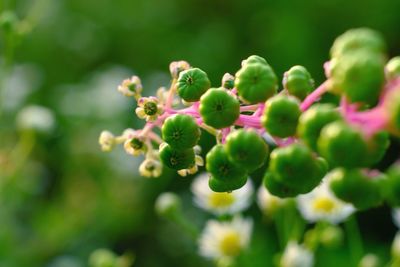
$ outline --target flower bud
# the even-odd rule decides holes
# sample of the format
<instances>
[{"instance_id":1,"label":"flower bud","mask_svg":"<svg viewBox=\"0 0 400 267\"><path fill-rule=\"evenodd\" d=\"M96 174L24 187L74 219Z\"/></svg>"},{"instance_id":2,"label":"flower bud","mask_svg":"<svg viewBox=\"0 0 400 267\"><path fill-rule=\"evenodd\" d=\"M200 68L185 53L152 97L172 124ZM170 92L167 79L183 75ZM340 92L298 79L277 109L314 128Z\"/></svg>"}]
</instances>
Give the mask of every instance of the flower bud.
<instances>
[{"instance_id":1,"label":"flower bud","mask_svg":"<svg viewBox=\"0 0 400 267\"><path fill-rule=\"evenodd\" d=\"M233 89L234 87L234 80L235 80L234 76L228 73L225 73L222 79L222 87L226 89Z\"/></svg>"},{"instance_id":2,"label":"flower bud","mask_svg":"<svg viewBox=\"0 0 400 267\"><path fill-rule=\"evenodd\" d=\"M179 76L180 72L190 69L190 65L188 62L184 61L175 61L171 63L170 63L169 67L172 78L177 79Z\"/></svg>"},{"instance_id":3,"label":"flower bud","mask_svg":"<svg viewBox=\"0 0 400 267\"><path fill-rule=\"evenodd\" d=\"M142 91L143 90L140 78L137 76L133 76L129 79L127 79L123 80L122 84L118 86L118 91L122 93L125 96L129 97L133 96L137 98L139 98Z\"/></svg>"},{"instance_id":4,"label":"flower bud","mask_svg":"<svg viewBox=\"0 0 400 267\"><path fill-rule=\"evenodd\" d=\"M344 236L343 230L338 226L333 225L329 225L322 230L320 234L320 241L325 247L332 248L337 248L341 246L343 244Z\"/></svg>"},{"instance_id":5,"label":"flower bud","mask_svg":"<svg viewBox=\"0 0 400 267\"><path fill-rule=\"evenodd\" d=\"M139 172L141 176L148 177L158 177L161 175L162 171L162 165L160 161L154 158L146 158L139 167Z\"/></svg>"},{"instance_id":6,"label":"flower bud","mask_svg":"<svg viewBox=\"0 0 400 267\"><path fill-rule=\"evenodd\" d=\"M107 152L112 150L115 144L115 137L111 132L107 131L102 131L99 138L99 143L101 147L102 151L106 151Z\"/></svg>"},{"instance_id":7,"label":"flower bud","mask_svg":"<svg viewBox=\"0 0 400 267\"><path fill-rule=\"evenodd\" d=\"M378 257L374 254L370 253L364 256L359 263L358 267L378 267L382 266L380 261Z\"/></svg>"}]
</instances>

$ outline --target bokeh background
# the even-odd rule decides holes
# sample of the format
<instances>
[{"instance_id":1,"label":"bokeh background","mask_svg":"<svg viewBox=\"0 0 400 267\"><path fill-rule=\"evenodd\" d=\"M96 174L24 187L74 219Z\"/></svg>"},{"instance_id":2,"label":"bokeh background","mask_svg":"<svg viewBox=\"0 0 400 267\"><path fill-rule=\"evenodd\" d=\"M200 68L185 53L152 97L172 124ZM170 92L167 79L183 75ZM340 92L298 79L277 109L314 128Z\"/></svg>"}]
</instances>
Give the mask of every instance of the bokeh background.
<instances>
[{"instance_id":1,"label":"bokeh background","mask_svg":"<svg viewBox=\"0 0 400 267\"><path fill-rule=\"evenodd\" d=\"M171 61L184 59L208 73L213 85L218 86L224 72L234 73L239 69L241 60L254 53L265 57L279 76L293 65L300 64L308 68L318 84L324 80L322 65L328 58L330 47L335 37L350 28L365 26L380 31L386 39L390 56L400 55L400 0L279 1L251 0L0 0L0 12L11 11L23 22L23 35L14 34L7 25L3 26L0 37L1 80L0 87L0 267L79 267L86 266L90 253L97 248L107 248L119 254L132 253L136 258L134 266L211 266L211 263L197 256L196 243L177 226L156 216L153 208L156 197L163 191L175 191L182 197L185 212L200 228L209 216L193 206L189 188L192 177L182 178L167 170L160 179L146 179L139 176L138 169L141 159L130 158L121 148L107 154L101 152L97 142L99 133L106 128L117 134L130 127L137 128L143 125L134 115L135 104L118 93L115 89L121 80L134 74L140 76L145 87L144 95L153 94L158 87L169 84L168 66ZM384 258L388 257L390 243L395 232L388 208L383 207L358 216L367 251L376 253ZM257 222L252 244L253 248L243 266L270 266L278 247L273 227L262 222L261 215L255 203L248 212ZM21 110L32 104L44 106L50 109L54 117L54 128L44 132L35 132L18 129L17 117ZM345 246L332 252L319 251L317 266L350 266ZM206 148L211 139L205 134L202 141ZM260 177L254 175L255 184L260 183Z\"/></svg>"}]
</instances>

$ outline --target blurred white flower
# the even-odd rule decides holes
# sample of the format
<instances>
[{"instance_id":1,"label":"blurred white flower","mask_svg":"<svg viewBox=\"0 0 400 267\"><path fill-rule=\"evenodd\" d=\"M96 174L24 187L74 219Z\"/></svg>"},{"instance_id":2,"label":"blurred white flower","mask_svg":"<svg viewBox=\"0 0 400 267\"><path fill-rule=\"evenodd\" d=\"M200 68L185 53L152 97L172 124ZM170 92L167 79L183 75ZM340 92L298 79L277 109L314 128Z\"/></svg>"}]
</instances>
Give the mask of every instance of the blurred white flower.
<instances>
[{"instance_id":1,"label":"blurred white flower","mask_svg":"<svg viewBox=\"0 0 400 267\"><path fill-rule=\"evenodd\" d=\"M160 161L154 158L146 158L139 167L139 172L141 176L152 178L150 177L159 177L162 173L162 165Z\"/></svg>"},{"instance_id":2,"label":"blurred white flower","mask_svg":"<svg viewBox=\"0 0 400 267\"><path fill-rule=\"evenodd\" d=\"M215 220L209 220L206 225L199 239L199 244L200 254L205 257L219 261L222 260L230 260L237 256L248 247L250 241L252 229L252 220L237 216L231 221L220 222Z\"/></svg>"},{"instance_id":3,"label":"blurred white flower","mask_svg":"<svg viewBox=\"0 0 400 267\"><path fill-rule=\"evenodd\" d=\"M49 109L45 107L34 105L24 107L17 115L16 122L18 128L22 130L34 130L40 132L44 132L48 133L55 129L55 120L53 112Z\"/></svg>"},{"instance_id":4,"label":"blurred white flower","mask_svg":"<svg viewBox=\"0 0 400 267\"><path fill-rule=\"evenodd\" d=\"M311 251L305 248L304 246L292 241L287 244L287 245L283 254L280 261L280 267L312 267L314 264L314 256Z\"/></svg>"},{"instance_id":5,"label":"blurred white flower","mask_svg":"<svg viewBox=\"0 0 400 267\"><path fill-rule=\"evenodd\" d=\"M217 215L228 214L234 214L242 211L246 209L250 206L252 199L254 189L252 183L250 179L248 179L247 183L241 188L233 191L229 193L225 192L215 192L210 189L208 183L208 173L202 173L197 176L194 180L191 186L191 189L194 195L194 201L196 205L205 210Z\"/></svg>"},{"instance_id":6,"label":"blurred white flower","mask_svg":"<svg viewBox=\"0 0 400 267\"><path fill-rule=\"evenodd\" d=\"M317 187L311 192L297 197L297 205L300 212L304 219L311 223L319 221L327 221L333 224L339 223L347 219L351 214L355 212L355 209L353 205L344 202L336 197L329 187L329 179L325 179L322 184Z\"/></svg>"},{"instance_id":7,"label":"blurred white flower","mask_svg":"<svg viewBox=\"0 0 400 267\"><path fill-rule=\"evenodd\" d=\"M400 208L395 208L397 209L393 209L392 212L392 216L394 224L399 228L400 228Z\"/></svg>"},{"instance_id":8,"label":"blurred white flower","mask_svg":"<svg viewBox=\"0 0 400 267\"><path fill-rule=\"evenodd\" d=\"M269 216L273 215L278 208L282 205L283 205L286 200L272 195L267 189L264 185L261 185L257 193L257 203L262 212L266 215Z\"/></svg>"},{"instance_id":9,"label":"blurred white flower","mask_svg":"<svg viewBox=\"0 0 400 267\"><path fill-rule=\"evenodd\" d=\"M135 98L139 98L143 89L141 81L139 77L137 76L133 76L129 79L125 79L118 87L118 91L120 92L125 96L129 97L134 96Z\"/></svg>"},{"instance_id":10,"label":"blurred white flower","mask_svg":"<svg viewBox=\"0 0 400 267\"><path fill-rule=\"evenodd\" d=\"M181 201L179 197L179 196L174 193L170 192L165 192L161 194L160 194L156 200L155 205L155 211L161 216L172 216L174 212L178 211L180 209L181 205Z\"/></svg>"},{"instance_id":11,"label":"blurred white flower","mask_svg":"<svg viewBox=\"0 0 400 267\"><path fill-rule=\"evenodd\" d=\"M111 132L107 131L102 131L99 137L99 143L101 147L102 151L108 152L112 150L115 144L115 137Z\"/></svg>"}]
</instances>

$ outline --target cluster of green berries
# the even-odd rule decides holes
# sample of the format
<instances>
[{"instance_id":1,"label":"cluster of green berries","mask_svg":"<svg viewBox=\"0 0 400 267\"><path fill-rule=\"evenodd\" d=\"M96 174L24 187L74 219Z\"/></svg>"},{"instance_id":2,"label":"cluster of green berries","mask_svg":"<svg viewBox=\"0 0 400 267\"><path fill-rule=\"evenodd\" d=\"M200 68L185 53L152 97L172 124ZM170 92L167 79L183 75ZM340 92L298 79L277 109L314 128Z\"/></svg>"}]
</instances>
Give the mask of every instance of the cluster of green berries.
<instances>
[{"instance_id":1,"label":"cluster of green berries","mask_svg":"<svg viewBox=\"0 0 400 267\"><path fill-rule=\"evenodd\" d=\"M400 136L400 56L387 61L385 43L380 35L373 30L361 28L348 31L336 39L331 49L331 60L324 64L327 80L316 89L312 77L304 66L294 66L284 73L282 81L283 88L279 90L277 74L263 57L253 55L244 60L235 75L227 73L223 76L221 86L213 88L206 72L183 61L172 62L170 66L172 81L170 89L161 88L155 97L141 97L142 87L136 76L124 81L118 90L129 96L134 96L138 102L137 114L148 122L138 135L146 146L146 157L159 161L161 165L176 170L180 175L194 174L203 163L200 153L199 144L202 129L216 136L216 144L205 156L205 168L209 174L209 186L215 192L229 192L243 186L254 171L264 166L265 172L263 183L272 194L281 198L292 197L309 192L319 185L325 176L330 177L330 187L336 196L360 209L365 209L381 204L384 200L393 205L400 205L400 164L394 164L386 173L373 169L383 157L390 144L390 135ZM340 106L333 103L316 103L326 91L340 96Z\"/></svg>"}]
</instances>

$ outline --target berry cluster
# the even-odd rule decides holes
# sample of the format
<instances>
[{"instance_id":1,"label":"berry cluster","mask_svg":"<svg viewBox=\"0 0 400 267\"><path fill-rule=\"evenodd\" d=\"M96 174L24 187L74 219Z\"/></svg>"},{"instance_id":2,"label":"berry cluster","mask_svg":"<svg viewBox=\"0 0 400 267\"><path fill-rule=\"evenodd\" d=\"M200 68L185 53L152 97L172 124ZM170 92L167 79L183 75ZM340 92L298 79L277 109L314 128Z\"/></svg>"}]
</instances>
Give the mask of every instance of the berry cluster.
<instances>
[{"instance_id":1,"label":"berry cluster","mask_svg":"<svg viewBox=\"0 0 400 267\"><path fill-rule=\"evenodd\" d=\"M134 97L138 103L136 114L147 122L142 130L127 129L121 136L115 136L109 132L102 132L100 142L104 150L110 150L115 144L123 143L127 152L133 155L145 154L145 160L139 168L143 176L160 176L162 165L175 170L182 176L195 173L203 164L198 143L202 129L216 136L217 144L207 153L205 167L209 174L209 186L215 192L227 192L240 188L246 183L249 174L264 165L268 166L264 178L264 184L271 193L279 197L292 197L309 192L317 186L328 172L331 179L330 187L338 197L360 209L372 208L385 200L394 205L400 205L400 164L395 164L385 173L372 169L383 157L390 144L390 135L400 136L400 57L393 58L387 62L385 44L380 34L370 29L361 28L347 31L336 39L331 49L331 58L324 66L327 80L315 89L313 80L309 72L302 66L294 66L285 73L283 79L283 89L279 90L277 75L265 59L254 55L242 61L241 67L234 75L224 74L220 88L213 88L207 75L202 69L192 67L185 61L172 62L170 66L172 80L170 89L160 88L156 97L141 97L142 86L139 78L135 76L123 82L117 89L125 95ZM315 103L327 92L338 96L338 103Z\"/></svg>"}]
</instances>

